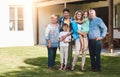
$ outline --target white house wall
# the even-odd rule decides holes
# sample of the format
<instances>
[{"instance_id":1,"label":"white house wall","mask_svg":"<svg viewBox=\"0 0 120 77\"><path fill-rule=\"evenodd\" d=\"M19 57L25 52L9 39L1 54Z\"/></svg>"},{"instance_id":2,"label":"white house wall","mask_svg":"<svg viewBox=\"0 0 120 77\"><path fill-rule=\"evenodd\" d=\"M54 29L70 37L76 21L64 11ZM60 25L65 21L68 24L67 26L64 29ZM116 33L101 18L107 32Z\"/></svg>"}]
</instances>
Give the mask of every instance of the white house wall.
<instances>
[{"instance_id":1,"label":"white house wall","mask_svg":"<svg viewBox=\"0 0 120 77\"><path fill-rule=\"evenodd\" d=\"M27 2L19 0L1 0L0 3L0 11L1 9L0 18L0 47L15 46L30 46L34 45L34 40L33 31L33 27L32 12L32 2ZM9 5L23 5L24 7L24 30L22 31L10 31L9 28Z\"/></svg>"}]
</instances>

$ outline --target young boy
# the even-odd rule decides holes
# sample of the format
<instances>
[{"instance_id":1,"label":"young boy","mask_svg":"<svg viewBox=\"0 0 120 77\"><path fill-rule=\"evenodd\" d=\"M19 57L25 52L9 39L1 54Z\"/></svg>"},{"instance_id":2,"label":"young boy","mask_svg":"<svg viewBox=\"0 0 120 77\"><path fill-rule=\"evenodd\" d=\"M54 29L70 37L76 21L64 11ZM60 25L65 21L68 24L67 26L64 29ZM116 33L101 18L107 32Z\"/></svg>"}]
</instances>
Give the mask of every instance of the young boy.
<instances>
[{"instance_id":1,"label":"young boy","mask_svg":"<svg viewBox=\"0 0 120 77\"><path fill-rule=\"evenodd\" d=\"M68 53L68 49L69 43L71 40L71 36L66 37L63 41L62 38L62 37L69 33L67 30L68 28L68 24L64 23L62 26L63 31L61 31L59 36L60 46L60 60L61 66L59 70L66 70L67 66Z\"/></svg>"}]
</instances>

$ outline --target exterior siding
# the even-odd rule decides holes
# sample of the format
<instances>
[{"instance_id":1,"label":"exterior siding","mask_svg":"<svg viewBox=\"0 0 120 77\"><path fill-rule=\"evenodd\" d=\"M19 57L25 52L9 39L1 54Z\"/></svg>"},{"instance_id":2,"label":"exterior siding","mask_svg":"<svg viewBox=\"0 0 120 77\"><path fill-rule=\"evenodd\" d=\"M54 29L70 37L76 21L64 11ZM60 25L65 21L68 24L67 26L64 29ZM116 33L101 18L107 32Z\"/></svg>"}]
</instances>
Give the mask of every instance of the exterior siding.
<instances>
[{"instance_id":1,"label":"exterior siding","mask_svg":"<svg viewBox=\"0 0 120 77\"><path fill-rule=\"evenodd\" d=\"M0 40L0 47L16 46L30 46L34 45L33 29L33 25L32 14L32 2L28 3L29 2L24 2L23 0L23 2L19 0L2 0L0 3L0 10L2 10L0 14L0 21L1 19L0 26L0 37L1 35ZM10 31L9 28L9 5L22 5L24 8L24 30L22 31Z\"/></svg>"}]
</instances>

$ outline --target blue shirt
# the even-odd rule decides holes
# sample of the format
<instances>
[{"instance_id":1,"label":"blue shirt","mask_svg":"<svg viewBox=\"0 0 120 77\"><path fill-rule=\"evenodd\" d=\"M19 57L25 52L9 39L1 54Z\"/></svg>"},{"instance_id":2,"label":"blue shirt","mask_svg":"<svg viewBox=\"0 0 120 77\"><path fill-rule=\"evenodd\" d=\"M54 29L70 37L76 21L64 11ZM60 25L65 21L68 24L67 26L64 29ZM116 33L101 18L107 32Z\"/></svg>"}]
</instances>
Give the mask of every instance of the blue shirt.
<instances>
[{"instance_id":1,"label":"blue shirt","mask_svg":"<svg viewBox=\"0 0 120 77\"><path fill-rule=\"evenodd\" d=\"M103 38L105 37L107 32L107 28L105 24L104 23L101 18L98 17L94 17L96 18L90 19L89 30L89 31L88 35L89 39L94 39L98 37Z\"/></svg>"},{"instance_id":2,"label":"blue shirt","mask_svg":"<svg viewBox=\"0 0 120 77\"><path fill-rule=\"evenodd\" d=\"M60 17L58 21L59 25L60 32L63 31L62 28L62 26L64 22L64 16ZM69 18L70 22L70 32L73 33L72 26L71 28L71 23L74 19L71 17Z\"/></svg>"},{"instance_id":3,"label":"blue shirt","mask_svg":"<svg viewBox=\"0 0 120 77\"><path fill-rule=\"evenodd\" d=\"M78 23L74 21L72 21L71 24L73 30L73 34L74 40L75 40L79 38L78 29Z\"/></svg>"}]
</instances>

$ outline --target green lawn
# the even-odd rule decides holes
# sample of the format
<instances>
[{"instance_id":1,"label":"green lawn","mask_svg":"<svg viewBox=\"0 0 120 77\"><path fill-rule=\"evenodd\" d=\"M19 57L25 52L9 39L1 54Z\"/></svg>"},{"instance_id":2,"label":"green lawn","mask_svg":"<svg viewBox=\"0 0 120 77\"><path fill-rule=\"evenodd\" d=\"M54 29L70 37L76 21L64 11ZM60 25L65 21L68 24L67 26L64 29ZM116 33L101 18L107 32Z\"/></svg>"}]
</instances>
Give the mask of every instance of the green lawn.
<instances>
[{"instance_id":1,"label":"green lawn","mask_svg":"<svg viewBox=\"0 0 120 77\"><path fill-rule=\"evenodd\" d=\"M101 61L102 67L102 71L98 73L99 72L91 72L90 69L90 64L89 55L86 56L88 56L86 62L86 71L84 72L80 71L80 57L75 70L70 72L68 71L59 71L59 54L57 54L57 57L56 62L57 68L53 70L48 70L47 67L47 51L45 47L35 46L31 46L33 47L16 47L4 48L0 48L0 77L120 77L120 57L114 57L106 56L102 56L102 63Z\"/></svg>"}]
</instances>

